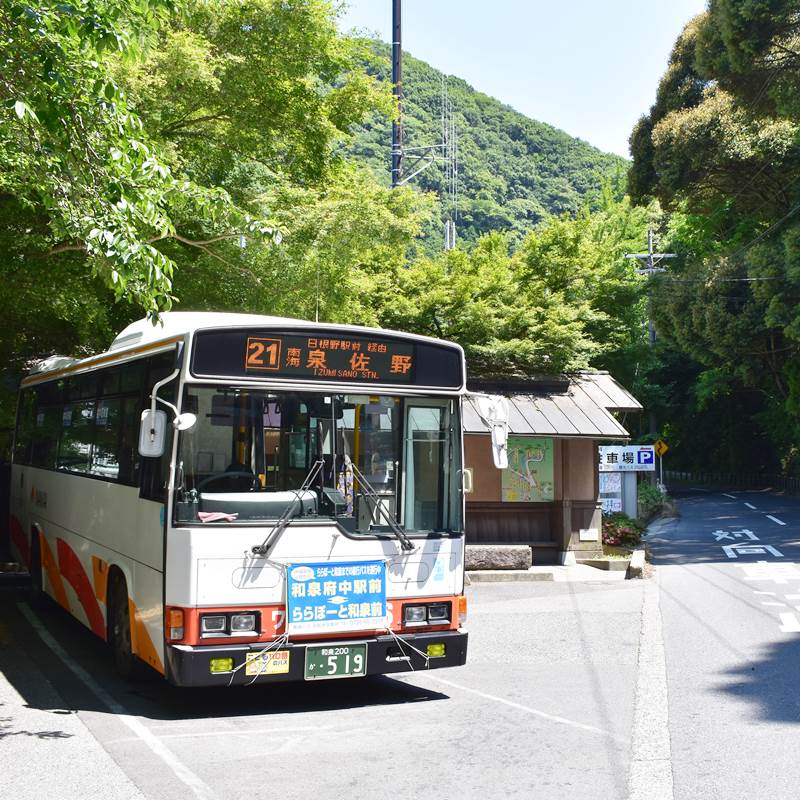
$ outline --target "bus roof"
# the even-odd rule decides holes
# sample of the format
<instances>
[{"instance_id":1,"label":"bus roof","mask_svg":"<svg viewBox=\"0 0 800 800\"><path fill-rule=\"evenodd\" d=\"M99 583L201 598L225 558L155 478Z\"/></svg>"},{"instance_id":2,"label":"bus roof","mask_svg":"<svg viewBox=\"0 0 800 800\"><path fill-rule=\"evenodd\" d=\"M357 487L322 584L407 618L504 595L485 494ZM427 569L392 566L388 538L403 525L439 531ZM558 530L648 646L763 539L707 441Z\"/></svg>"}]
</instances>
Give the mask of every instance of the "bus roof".
<instances>
[{"instance_id":1,"label":"bus roof","mask_svg":"<svg viewBox=\"0 0 800 800\"><path fill-rule=\"evenodd\" d=\"M62 374L79 372L92 367L108 364L143 351L151 352L161 345L167 346L199 330L207 329L279 326L314 329L322 327L328 330L356 333L369 331L378 334L395 334L411 340L426 342L441 342L442 340L417 334L361 326L322 322L318 323L301 319L254 314L219 312L197 312L169 311L161 314L156 324L145 317L130 324L117 335L106 352L80 359L52 356L34 364L23 383L50 379ZM455 343L447 343L461 350Z\"/></svg>"}]
</instances>

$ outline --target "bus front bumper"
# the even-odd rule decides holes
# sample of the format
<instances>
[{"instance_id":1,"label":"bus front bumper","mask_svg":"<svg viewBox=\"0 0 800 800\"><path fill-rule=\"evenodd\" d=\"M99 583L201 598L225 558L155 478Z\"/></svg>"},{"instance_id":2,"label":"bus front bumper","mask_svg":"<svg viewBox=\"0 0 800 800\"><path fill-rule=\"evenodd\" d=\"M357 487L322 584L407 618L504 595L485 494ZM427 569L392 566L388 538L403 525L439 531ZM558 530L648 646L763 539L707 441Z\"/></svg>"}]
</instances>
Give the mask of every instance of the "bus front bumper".
<instances>
[{"instance_id":1,"label":"bus front bumper","mask_svg":"<svg viewBox=\"0 0 800 800\"><path fill-rule=\"evenodd\" d=\"M392 636L383 636L286 644L276 650L288 653L288 663L277 674L247 674L245 666L248 654L256 655L266 648L263 644L208 646L166 645L167 678L175 686L223 686L305 680L306 649L310 647L340 647L353 644L366 644L366 667L364 675L375 675L459 666L466 662L468 634L464 631L452 631L403 634L401 644ZM427 652L427 646L444 644L445 655L426 658L421 654ZM232 669L224 671L211 671L224 665L226 659L232 659Z\"/></svg>"}]
</instances>

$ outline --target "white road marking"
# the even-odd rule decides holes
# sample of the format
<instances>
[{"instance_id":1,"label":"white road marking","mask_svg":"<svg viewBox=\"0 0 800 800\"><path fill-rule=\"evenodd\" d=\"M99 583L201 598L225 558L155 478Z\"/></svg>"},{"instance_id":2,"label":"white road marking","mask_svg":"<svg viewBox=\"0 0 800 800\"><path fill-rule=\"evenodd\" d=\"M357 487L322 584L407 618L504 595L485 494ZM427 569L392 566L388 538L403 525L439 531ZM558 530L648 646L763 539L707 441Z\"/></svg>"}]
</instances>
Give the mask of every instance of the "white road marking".
<instances>
[{"instance_id":1,"label":"white road marking","mask_svg":"<svg viewBox=\"0 0 800 800\"><path fill-rule=\"evenodd\" d=\"M737 498L731 494L723 493L722 492L723 496L736 500Z\"/></svg>"},{"instance_id":2,"label":"white road marking","mask_svg":"<svg viewBox=\"0 0 800 800\"><path fill-rule=\"evenodd\" d=\"M781 632L788 633L800 633L800 622L794 612L785 612L779 614L781 621Z\"/></svg>"},{"instance_id":3,"label":"white road marking","mask_svg":"<svg viewBox=\"0 0 800 800\"><path fill-rule=\"evenodd\" d=\"M764 595L775 596L777 592L764 591L754 590L754 594ZM800 595L797 596L800 597Z\"/></svg>"},{"instance_id":4,"label":"white road marking","mask_svg":"<svg viewBox=\"0 0 800 800\"><path fill-rule=\"evenodd\" d=\"M116 719L134 732L140 741L165 763L179 781L186 785L194 797L204 800L214 800L215 796L210 787L196 775L181 761L143 724L136 718L128 714L123 706L111 697L84 668L75 662L45 628L27 604L19 602L18 608L44 643L85 686L114 714Z\"/></svg>"},{"instance_id":5,"label":"white road marking","mask_svg":"<svg viewBox=\"0 0 800 800\"><path fill-rule=\"evenodd\" d=\"M247 737L258 736L263 739L270 736L283 739L287 733L304 732L317 732L330 730L332 726L310 726L300 728L278 729L274 727L265 729L241 729L229 728L198 732L182 732L157 734L160 740L169 739L210 737L221 738L233 736L243 736ZM125 742L135 741L137 737L122 737L111 740L106 740L106 744L117 744ZM299 739L303 737L294 736L289 738ZM352 733L353 729L348 728L348 734ZM162 729L167 726L158 726Z\"/></svg>"},{"instance_id":6,"label":"white road marking","mask_svg":"<svg viewBox=\"0 0 800 800\"><path fill-rule=\"evenodd\" d=\"M615 736L611 733L600 728L582 723L563 717L547 713L540 710L471 688L427 673L414 673L421 678L451 687L477 696L524 712L543 719L607 737L624 744L624 739ZM395 679L400 678L396 674Z\"/></svg>"},{"instance_id":7,"label":"white road marking","mask_svg":"<svg viewBox=\"0 0 800 800\"><path fill-rule=\"evenodd\" d=\"M655 577L645 583L642 611L632 741L632 747L628 786L628 800L674 800L669 719L668 695L658 576L657 571Z\"/></svg>"},{"instance_id":8,"label":"white road marking","mask_svg":"<svg viewBox=\"0 0 800 800\"><path fill-rule=\"evenodd\" d=\"M745 578L746 581L769 581L779 584L787 584L789 580L795 580L800 579L800 572L797 568L797 565L792 562L774 562L760 561L756 563L737 564L746 573Z\"/></svg>"},{"instance_id":9,"label":"white road marking","mask_svg":"<svg viewBox=\"0 0 800 800\"><path fill-rule=\"evenodd\" d=\"M785 599L791 601L795 601L800 600L800 594L787 594L786 596L785 594Z\"/></svg>"},{"instance_id":10,"label":"white road marking","mask_svg":"<svg viewBox=\"0 0 800 800\"><path fill-rule=\"evenodd\" d=\"M770 554L778 558L782 558L783 554L771 545L761 544L757 545L748 543L742 543L733 545L721 546L724 552L728 558L733 559L737 558L739 554L747 555Z\"/></svg>"},{"instance_id":11,"label":"white road marking","mask_svg":"<svg viewBox=\"0 0 800 800\"><path fill-rule=\"evenodd\" d=\"M786 523L771 515L767 514L766 517L776 523L782 526L786 526Z\"/></svg>"},{"instance_id":12,"label":"white road marking","mask_svg":"<svg viewBox=\"0 0 800 800\"><path fill-rule=\"evenodd\" d=\"M744 502L744 506L745 505L752 510L757 510L755 506L747 502Z\"/></svg>"},{"instance_id":13,"label":"white road marking","mask_svg":"<svg viewBox=\"0 0 800 800\"><path fill-rule=\"evenodd\" d=\"M769 602L763 601L762 600L761 605L765 606L778 607L782 607L786 606L786 603L782 602Z\"/></svg>"}]
</instances>

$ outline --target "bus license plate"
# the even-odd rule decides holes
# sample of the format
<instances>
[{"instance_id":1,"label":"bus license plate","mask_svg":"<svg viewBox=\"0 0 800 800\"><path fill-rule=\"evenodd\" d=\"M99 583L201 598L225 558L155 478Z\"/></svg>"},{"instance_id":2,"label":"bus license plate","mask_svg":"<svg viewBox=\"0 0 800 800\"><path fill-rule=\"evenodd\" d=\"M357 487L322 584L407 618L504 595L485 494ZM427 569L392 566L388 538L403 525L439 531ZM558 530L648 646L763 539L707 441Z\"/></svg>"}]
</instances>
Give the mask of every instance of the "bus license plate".
<instances>
[{"instance_id":1,"label":"bus license plate","mask_svg":"<svg viewBox=\"0 0 800 800\"><path fill-rule=\"evenodd\" d=\"M363 677L366 673L366 644L353 644L355 645L321 646L307 647L305 659L305 679L309 680L352 677Z\"/></svg>"}]
</instances>

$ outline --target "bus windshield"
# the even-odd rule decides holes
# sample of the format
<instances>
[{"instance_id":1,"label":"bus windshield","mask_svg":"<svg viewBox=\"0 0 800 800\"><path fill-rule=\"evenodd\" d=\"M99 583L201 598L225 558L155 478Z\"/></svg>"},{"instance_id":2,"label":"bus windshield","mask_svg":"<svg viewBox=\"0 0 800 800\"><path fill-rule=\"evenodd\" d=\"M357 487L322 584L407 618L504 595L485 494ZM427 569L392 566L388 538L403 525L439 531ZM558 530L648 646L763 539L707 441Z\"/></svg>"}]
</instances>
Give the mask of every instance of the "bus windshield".
<instances>
[{"instance_id":1,"label":"bus windshield","mask_svg":"<svg viewBox=\"0 0 800 800\"><path fill-rule=\"evenodd\" d=\"M350 532L379 532L394 523L407 531L461 531L462 523L460 427L457 402L449 398L269 391L246 388L192 386L186 386L182 408L197 415L195 427L181 433L176 472L176 521L181 522L234 522L256 524L285 516L333 518Z\"/></svg>"}]
</instances>

